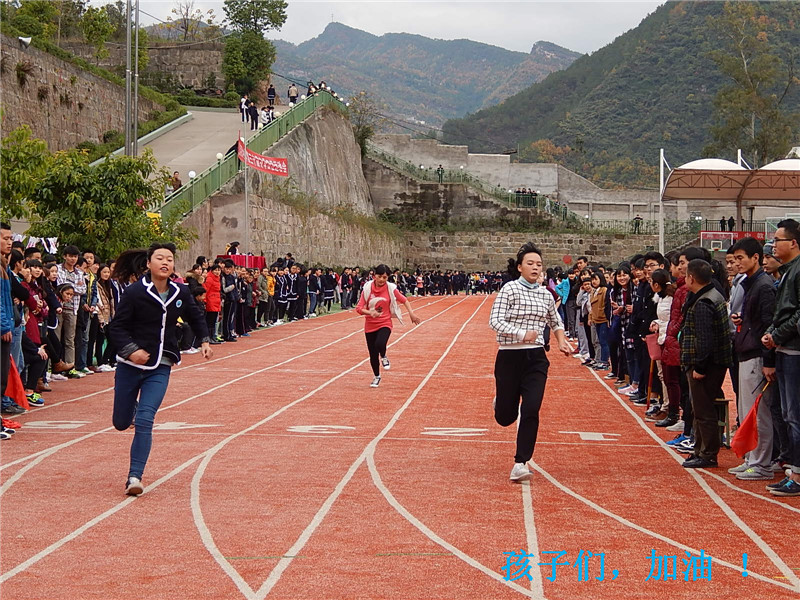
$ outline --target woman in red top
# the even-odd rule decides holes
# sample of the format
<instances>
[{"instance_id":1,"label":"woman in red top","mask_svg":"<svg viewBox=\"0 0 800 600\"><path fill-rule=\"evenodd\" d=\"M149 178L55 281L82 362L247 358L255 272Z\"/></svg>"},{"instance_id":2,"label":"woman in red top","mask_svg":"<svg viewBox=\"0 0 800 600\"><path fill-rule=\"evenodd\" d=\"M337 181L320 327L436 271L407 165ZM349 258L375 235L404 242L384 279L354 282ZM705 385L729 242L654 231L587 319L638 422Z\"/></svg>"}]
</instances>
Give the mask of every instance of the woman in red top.
<instances>
[{"instance_id":1,"label":"woman in red top","mask_svg":"<svg viewBox=\"0 0 800 600\"><path fill-rule=\"evenodd\" d=\"M365 335L374 377L370 387L378 387L381 381L380 370L381 363L385 370L390 370L390 364L386 354L387 343L392 329L392 317L396 316L402 324L402 319L399 313L398 303L404 305L412 322L416 325L420 323L420 319L414 313L410 304L402 293L398 291L396 285L386 282L391 272L388 266L381 264L374 269L374 279L364 284L359 301L356 308L357 313L365 316Z\"/></svg>"},{"instance_id":2,"label":"woman in red top","mask_svg":"<svg viewBox=\"0 0 800 600\"><path fill-rule=\"evenodd\" d=\"M206 297L205 310L206 322L211 340L210 344L219 344L220 342L215 335L216 325L221 308L221 288L220 279L221 267L219 263L215 263L208 272L205 280L202 285L206 290Z\"/></svg>"}]
</instances>

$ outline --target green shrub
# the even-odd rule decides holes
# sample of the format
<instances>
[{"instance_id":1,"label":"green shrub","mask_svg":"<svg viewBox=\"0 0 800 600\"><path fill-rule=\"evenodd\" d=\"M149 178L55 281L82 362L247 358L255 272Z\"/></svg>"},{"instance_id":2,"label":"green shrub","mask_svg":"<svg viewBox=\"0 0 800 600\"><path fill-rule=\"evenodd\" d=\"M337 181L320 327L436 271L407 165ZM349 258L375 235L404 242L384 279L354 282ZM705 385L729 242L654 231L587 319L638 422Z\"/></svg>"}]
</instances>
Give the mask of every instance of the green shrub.
<instances>
[{"instance_id":1,"label":"green shrub","mask_svg":"<svg viewBox=\"0 0 800 600\"><path fill-rule=\"evenodd\" d=\"M239 102L240 100L239 94L234 90L232 90L225 93L224 96L225 99L231 101Z\"/></svg>"},{"instance_id":2,"label":"green shrub","mask_svg":"<svg viewBox=\"0 0 800 600\"><path fill-rule=\"evenodd\" d=\"M109 130L102 135L102 139L104 143L106 143L110 142L115 139L120 135L119 131L115 130Z\"/></svg>"},{"instance_id":3,"label":"green shrub","mask_svg":"<svg viewBox=\"0 0 800 600\"><path fill-rule=\"evenodd\" d=\"M30 36L38 36L43 33L44 29L41 23L32 16L23 14L15 16L12 22L14 27L21 32Z\"/></svg>"}]
</instances>

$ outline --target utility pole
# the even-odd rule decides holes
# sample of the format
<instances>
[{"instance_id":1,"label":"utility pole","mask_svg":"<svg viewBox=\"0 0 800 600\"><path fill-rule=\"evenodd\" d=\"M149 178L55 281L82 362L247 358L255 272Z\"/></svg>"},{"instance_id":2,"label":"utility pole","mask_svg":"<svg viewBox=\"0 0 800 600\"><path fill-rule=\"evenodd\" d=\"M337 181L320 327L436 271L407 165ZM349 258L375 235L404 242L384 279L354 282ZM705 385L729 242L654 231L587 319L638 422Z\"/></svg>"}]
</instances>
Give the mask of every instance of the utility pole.
<instances>
[{"instance_id":1,"label":"utility pole","mask_svg":"<svg viewBox=\"0 0 800 600\"><path fill-rule=\"evenodd\" d=\"M125 85L125 149L124 154L129 157L132 153L131 136L131 0L126 0L126 62Z\"/></svg>"},{"instance_id":2,"label":"utility pole","mask_svg":"<svg viewBox=\"0 0 800 600\"><path fill-rule=\"evenodd\" d=\"M134 70L133 103L132 125L133 129L132 142L132 156L138 156L138 96L139 74L139 16L140 0L136 0L135 7L135 40L133 56L135 61Z\"/></svg>"}]
</instances>

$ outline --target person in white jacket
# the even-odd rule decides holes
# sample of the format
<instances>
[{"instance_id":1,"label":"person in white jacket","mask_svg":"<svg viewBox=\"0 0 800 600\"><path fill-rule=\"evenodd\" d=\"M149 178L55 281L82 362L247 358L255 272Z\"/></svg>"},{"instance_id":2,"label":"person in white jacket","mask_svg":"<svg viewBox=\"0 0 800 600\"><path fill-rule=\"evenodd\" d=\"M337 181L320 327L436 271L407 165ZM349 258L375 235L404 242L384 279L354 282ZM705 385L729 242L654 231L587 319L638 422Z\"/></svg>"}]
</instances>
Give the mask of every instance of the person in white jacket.
<instances>
[{"instance_id":1,"label":"person in white jacket","mask_svg":"<svg viewBox=\"0 0 800 600\"><path fill-rule=\"evenodd\" d=\"M676 287L672 282L669 272L664 269L657 269L651 276L651 287L656 294L653 300L657 302L657 318L650 323L650 332L658 334L657 342L659 346L663 346L666 336L667 327L669 323L672 303ZM646 414L646 420L653 422L659 422L667 418L667 416L677 414L677 403L679 399L675 399L675 406L671 406L667 391L667 383L664 379L664 373L661 360L656 360L658 376L662 383L663 397L663 403L659 406L654 404Z\"/></svg>"}]
</instances>

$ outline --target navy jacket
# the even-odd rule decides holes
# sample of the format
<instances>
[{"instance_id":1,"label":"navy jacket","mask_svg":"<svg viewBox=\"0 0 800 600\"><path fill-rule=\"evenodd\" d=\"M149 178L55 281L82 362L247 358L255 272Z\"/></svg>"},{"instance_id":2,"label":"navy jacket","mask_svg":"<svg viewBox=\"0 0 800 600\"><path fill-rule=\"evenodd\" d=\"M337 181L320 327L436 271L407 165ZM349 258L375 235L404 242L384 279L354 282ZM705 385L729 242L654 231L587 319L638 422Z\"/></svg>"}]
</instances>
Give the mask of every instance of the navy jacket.
<instances>
[{"instance_id":1,"label":"navy jacket","mask_svg":"<svg viewBox=\"0 0 800 600\"><path fill-rule=\"evenodd\" d=\"M169 297L163 302L148 273L143 278L127 287L121 297L114 316L107 329L111 341L117 349L118 359L126 364L145 370L152 370L159 366L162 356L166 356L175 364L180 363L180 353L176 335L177 330L176 325L179 317L190 325L195 335L203 342L210 341L204 313L197 304L186 285L170 281L168 285ZM145 365L138 365L128 360L129 356L138 349L145 349L151 356Z\"/></svg>"}]
</instances>

